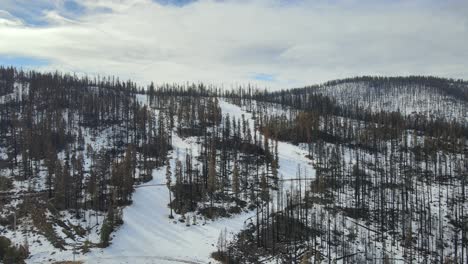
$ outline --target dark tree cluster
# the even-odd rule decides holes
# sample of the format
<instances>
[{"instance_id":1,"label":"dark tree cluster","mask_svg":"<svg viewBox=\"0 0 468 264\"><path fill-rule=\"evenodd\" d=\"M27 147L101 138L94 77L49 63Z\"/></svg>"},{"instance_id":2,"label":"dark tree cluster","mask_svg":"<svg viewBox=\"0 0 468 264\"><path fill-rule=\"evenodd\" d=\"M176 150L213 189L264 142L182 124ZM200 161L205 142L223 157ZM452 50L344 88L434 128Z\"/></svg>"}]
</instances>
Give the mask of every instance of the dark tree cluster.
<instances>
[{"instance_id":1,"label":"dark tree cluster","mask_svg":"<svg viewBox=\"0 0 468 264\"><path fill-rule=\"evenodd\" d=\"M57 73L24 72L13 68L0 68L0 92L2 96L0 102L0 147L6 154L6 159L0 159L0 168L7 175L0 175L4 186L12 186L6 179L15 181L20 185L28 186L21 195L29 196L44 193L45 202L30 200L39 207L48 206L59 211L68 209L78 218L86 218L88 210L94 210L96 215L106 213L108 218L113 218L111 227L119 221L121 206L130 204L135 184L152 179L152 169L164 165L168 152L171 148L171 125L166 119L167 112L162 112L158 115L141 100L140 89L131 81L123 82L113 77L92 79Z\"/></svg>"},{"instance_id":2,"label":"dark tree cluster","mask_svg":"<svg viewBox=\"0 0 468 264\"><path fill-rule=\"evenodd\" d=\"M373 112L357 107L337 106L333 99L318 100L324 95L304 95L301 89L292 94L285 92L257 95L255 100L233 96L231 101L253 111L260 125L259 130L277 140L288 141L306 148L314 163L315 175L302 175L305 179L284 194L279 193L275 213L266 213L246 231L241 232L233 243L218 254L223 261L233 263L254 262L272 255L286 263L306 261L343 261L347 263L406 261L420 263L462 263L468 261L466 182L468 176L467 135L466 123L421 116L406 116L397 112ZM310 236L289 240L283 236L277 220L279 216L289 221L288 228L294 226ZM281 109L280 113L272 114L272 109ZM281 100L277 100L279 94L284 96ZM323 106L328 101L331 107Z\"/></svg>"}]
</instances>

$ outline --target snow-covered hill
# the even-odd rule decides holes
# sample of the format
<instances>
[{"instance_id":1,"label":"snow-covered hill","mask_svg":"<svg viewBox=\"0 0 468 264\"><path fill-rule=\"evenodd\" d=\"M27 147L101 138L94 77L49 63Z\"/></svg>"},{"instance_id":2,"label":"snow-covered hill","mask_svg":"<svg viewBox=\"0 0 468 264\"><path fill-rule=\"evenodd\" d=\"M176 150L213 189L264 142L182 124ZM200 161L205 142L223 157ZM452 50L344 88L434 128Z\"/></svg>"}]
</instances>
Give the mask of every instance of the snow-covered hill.
<instances>
[{"instance_id":1,"label":"snow-covered hill","mask_svg":"<svg viewBox=\"0 0 468 264\"><path fill-rule=\"evenodd\" d=\"M347 259L351 262L440 262L464 259L468 248L464 235L468 209L465 197L468 158L466 154L467 94L464 82L429 78L358 78L332 82L317 86L273 93L256 92L250 97L246 91L223 95L203 87L167 87L141 92L134 86L108 80L97 83L68 76L40 75L22 76L12 72L14 83L3 81L0 104L0 238L4 246L19 254L29 251L26 263L51 263L74 260L91 263L217 263L214 259L236 263L288 263L302 261L321 261L330 262Z\"/></svg>"},{"instance_id":2,"label":"snow-covered hill","mask_svg":"<svg viewBox=\"0 0 468 264\"><path fill-rule=\"evenodd\" d=\"M464 100L453 95L443 93L443 91L430 86L414 84L400 84L377 85L371 82L356 81L318 87L314 93L324 95L333 98L340 105L350 107L356 105L364 109L369 109L373 112L378 112L382 111L391 112L399 112L406 115L422 115L427 117L440 118L448 120L456 120L459 122L464 122L468 121L468 101Z\"/></svg>"},{"instance_id":3,"label":"snow-covered hill","mask_svg":"<svg viewBox=\"0 0 468 264\"><path fill-rule=\"evenodd\" d=\"M284 98L291 98L293 104L307 102L307 97L314 95L320 95L331 99L333 103L345 109L355 109L359 108L374 113L383 112L396 112L408 116L422 116L434 119L443 119L446 121L468 122L468 84L463 81L458 81L429 77L357 77L355 78L347 79L328 82L324 84L284 91L271 93L271 95L277 102L284 101Z\"/></svg>"}]
</instances>

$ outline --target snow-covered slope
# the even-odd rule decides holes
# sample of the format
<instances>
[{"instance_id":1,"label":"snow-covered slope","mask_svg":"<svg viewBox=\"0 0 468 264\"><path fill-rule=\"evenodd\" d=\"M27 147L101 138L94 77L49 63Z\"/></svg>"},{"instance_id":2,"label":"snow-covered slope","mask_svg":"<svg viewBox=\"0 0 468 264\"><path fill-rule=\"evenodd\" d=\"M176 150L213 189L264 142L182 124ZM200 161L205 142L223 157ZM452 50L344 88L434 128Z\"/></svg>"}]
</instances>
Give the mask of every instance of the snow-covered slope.
<instances>
[{"instance_id":1,"label":"snow-covered slope","mask_svg":"<svg viewBox=\"0 0 468 264\"><path fill-rule=\"evenodd\" d=\"M356 104L365 109L370 109L375 112L384 111L393 112L400 112L407 115L417 114L450 120L455 119L459 121L468 120L468 106L467 102L452 95L441 93L441 91L429 86L421 85L390 85L386 87L378 86L368 82L347 82L334 85L320 87L315 92L335 99L339 105L348 106Z\"/></svg>"},{"instance_id":2,"label":"snow-covered slope","mask_svg":"<svg viewBox=\"0 0 468 264\"><path fill-rule=\"evenodd\" d=\"M81 260L87 263L204 263L215 262L210 256L212 252L216 251L218 238L221 231L226 229L230 237L239 231L255 216L254 212L243 213L227 218L223 218L212 221L206 221L198 216L197 225L187 225L176 220L182 216L176 214L175 219L169 219L169 196L168 189L165 184L165 166L153 171L153 180L138 187L133 195L133 203L123 210L123 216L124 224L115 232L110 246L103 249L94 249L88 254L75 256L76 260ZM290 179L295 179L298 166L312 180L315 176L315 172L309 159L306 158L307 151L289 143L279 142L279 174L283 177L285 186L291 183ZM173 145L174 149L171 154L171 167L174 168L177 156L183 163L187 149L196 153L199 147L196 138L181 138L173 131ZM223 114L238 118L244 115L253 127L252 115L239 107L221 99L220 104ZM43 263L49 260L73 260L72 251L64 251L52 256L41 254L34 255L27 261L31 263ZM50 245L41 250L45 253L52 249Z\"/></svg>"},{"instance_id":3,"label":"snow-covered slope","mask_svg":"<svg viewBox=\"0 0 468 264\"><path fill-rule=\"evenodd\" d=\"M405 116L421 116L431 119L443 119L447 121L456 121L460 123L468 121L468 83L461 80L454 80L432 77L412 76L408 77L358 77L347 79L331 81L324 84L274 92L266 92L258 96L258 100L278 103L302 109L318 111L323 110L330 113L339 109L338 113L348 113L358 111L362 116L362 111L368 111L373 113L386 112L397 112Z\"/></svg>"},{"instance_id":4,"label":"snow-covered slope","mask_svg":"<svg viewBox=\"0 0 468 264\"><path fill-rule=\"evenodd\" d=\"M315 170L312 164L311 160L306 157L308 154L306 150L290 143L278 141L279 157L279 167L278 171L280 176L285 180L285 187L290 183L289 179L297 178L298 166L304 173L303 178L315 179ZM220 103L222 110L223 114L228 114L232 117L241 118L243 114L245 118L250 121L250 125L252 130L254 130L254 123L252 118L252 114L247 112L243 110L238 106L227 102L225 100L221 100Z\"/></svg>"},{"instance_id":5,"label":"snow-covered slope","mask_svg":"<svg viewBox=\"0 0 468 264\"><path fill-rule=\"evenodd\" d=\"M102 250L95 250L86 257L87 263L163 263L167 262L192 263L207 263L210 259L210 254L216 250L216 243L221 230L226 228L228 232L238 232L244 225L244 221L253 215L244 213L228 219L222 219L214 221L209 221L204 224L204 220L200 218L197 225L186 226L186 224L177 221L178 216L172 220L168 218L169 212L169 196L168 189L165 184L165 167L153 171L153 180L139 187L133 195L133 204L124 210L124 223L115 233L111 246ZM196 142L190 138L183 140L174 133L173 142L174 150L172 154L171 167L175 168L175 160L177 151L182 162L188 148L196 151Z\"/></svg>"}]
</instances>

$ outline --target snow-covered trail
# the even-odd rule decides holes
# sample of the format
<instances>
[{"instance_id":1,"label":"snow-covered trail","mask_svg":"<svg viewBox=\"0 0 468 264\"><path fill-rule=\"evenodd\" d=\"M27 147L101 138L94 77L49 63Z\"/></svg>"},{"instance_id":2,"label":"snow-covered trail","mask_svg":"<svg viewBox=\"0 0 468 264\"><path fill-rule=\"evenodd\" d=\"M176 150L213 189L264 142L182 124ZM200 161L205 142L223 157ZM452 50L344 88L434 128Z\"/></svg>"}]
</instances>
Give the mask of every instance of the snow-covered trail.
<instances>
[{"instance_id":1,"label":"snow-covered trail","mask_svg":"<svg viewBox=\"0 0 468 264\"><path fill-rule=\"evenodd\" d=\"M224 218L213 221L208 221L206 225L202 225L202 220L196 225L187 226L183 223L176 221L179 216L172 220L168 218L169 212L169 194L166 186L148 186L144 188L137 188L133 196L133 204L125 208L123 217L124 223L113 235L111 245L104 249L95 249L90 253L86 255L84 261L88 263L205 263L214 262L209 255L217 249L216 245L220 231L226 228L229 233L233 234L243 229L245 221L255 215L255 212L245 213L228 218ZM292 179L297 177L296 173L298 164L308 172L308 177L315 177L315 172L309 159L304 156L308 153L299 147L285 142L279 142L279 173L286 179ZM194 155L199 150L195 138L183 139L173 132L173 148L170 167L174 170L177 153L183 164L187 150L191 150ZM228 114L232 117L240 118L243 113L253 129L252 115L239 107L220 99L220 104L223 115ZM153 171L153 179L144 185L164 184L166 167Z\"/></svg>"},{"instance_id":2,"label":"snow-covered trail","mask_svg":"<svg viewBox=\"0 0 468 264\"><path fill-rule=\"evenodd\" d=\"M244 225L244 220L252 215L246 213L234 216L230 218L213 221L208 221L206 225L202 225L202 220L198 220L198 225L187 226L175 220L180 216L172 220L168 218L169 212L169 194L166 186L150 186L143 188L138 188L133 195L133 204L124 209L124 224L114 233L111 245L107 248L90 253L87 257L88 263L206 263L210 262L210 254L215 251L219 233L226 228L228 232L236 232L242 229ZM175 158L178 151L180 160L184 162L186 150L196 151L197 147L194 139L190 138L183 140L174 133L173 138L174 151L172 152L171 167L175 168ZM153 179L144 185L165 184L165 166L153 172Z\"/></svg>"},{"instance_id":3,"label":"snow-covered trail","mask_svg":"<svg viewBox=\"0 0 468 264\"><path fill-rule=\"evenodd\" d=\"M297 179L298 164L301 169L301 178L306 178L311 179L315 178L315 170L312 165L311 160L306 157L307 151L299 147L287 142L283 142L279 141L278 144L279 168L278 171L279 175L282 175L285 180L290 179ZM249 124L252 131L254 131L254 122L252 118L252 114L247 112L243 110L238 106L230 103L224 100L220 100L220 104L222 111L223 115L229 114L231 118L232 116L239 120L244 114L244 118L249 121Z\"/></svg>"}]
</instances>

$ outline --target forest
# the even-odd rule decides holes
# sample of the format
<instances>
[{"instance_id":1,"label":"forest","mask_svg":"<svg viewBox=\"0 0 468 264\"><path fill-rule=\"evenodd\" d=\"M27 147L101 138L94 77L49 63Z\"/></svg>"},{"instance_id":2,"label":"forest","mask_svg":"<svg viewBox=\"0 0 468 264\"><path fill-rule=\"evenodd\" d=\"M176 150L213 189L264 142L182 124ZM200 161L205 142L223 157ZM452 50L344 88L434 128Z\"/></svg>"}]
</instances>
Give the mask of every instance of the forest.
<instances>
[{"instance_id":1,"label":"forest","mask_svg":"<svg viewBox=\"0 0 468 264\"><path fill-rule=\"evenodd\" d=\"M114 77L86 77L57 72L45 73L0 66L0 258L6 263L53 260L68 260L76 255L92 262L100 251L120 243L119 237L126 229L126 210L139 205L133 198L143 191L162 194L158 201L144 200L145 207L160 202L165 211L156 211L164 220L164 227L185 230L214 227L216 248L207 247L204 259L192 259L193 264L216 260L222 263L468 263L468 204L466 200L468 173L468 82L425 76L391 77L355 77L297 89L274 91L262 90L249 85L227 88L203 84L171 84L143 86ZM242 227L228 231L216 225L231 220ZM60 252L51 258L46 252L53 251Z\"/></svg>"}]
</instances>

